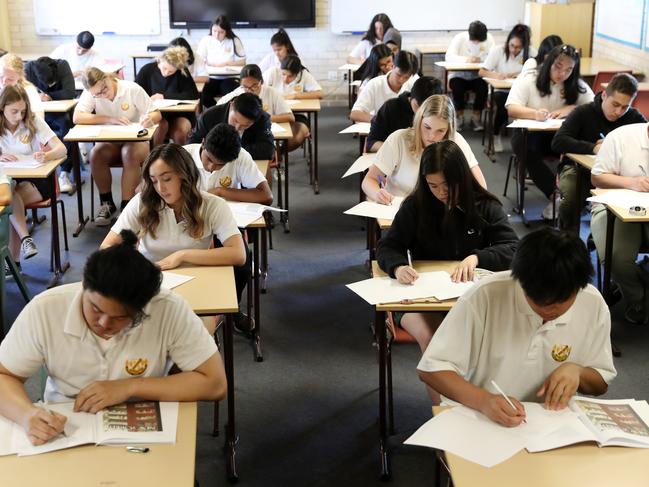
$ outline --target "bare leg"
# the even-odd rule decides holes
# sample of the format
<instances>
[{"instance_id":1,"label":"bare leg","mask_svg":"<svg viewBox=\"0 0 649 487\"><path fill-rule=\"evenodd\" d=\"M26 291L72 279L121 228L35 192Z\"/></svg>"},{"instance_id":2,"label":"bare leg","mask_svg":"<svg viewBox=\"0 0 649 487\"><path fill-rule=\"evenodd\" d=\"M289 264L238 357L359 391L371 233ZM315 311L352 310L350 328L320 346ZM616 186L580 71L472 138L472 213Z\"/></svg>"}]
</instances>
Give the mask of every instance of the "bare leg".
<instances>
[{"instance_id":1,"label":"bare leg","mask_svg":"<svg viewBox=\"0 0 649 487\"><path fill-rule=\"evenodd\" d=\"M293 137L288 140L288 148L289 152L294 150L301 146L304 141L309 135L309 131L308 127L304 124L300 122L291 122L291 128L293 133Z\"/></svg>"},{"instance_id":2,"label":"bare leg","mask_svg":"<svg viewBox=\"0 0 649 487\"><path fill-rule=\"evenodd\" d=\"M163 117L160 121L157 129L155 133L153 138L154 142L154 145L159 145L164 144L166 140L168 135L169 127L169 122Z\"/></svg>"},{"instance_id":3,"label":"bare leg","mask_svg":"<svg viewBox=\"0 0 649 487\"><path fill-rule=\"evenodd\" d=\"M180 145L185 145L190 131L191 131L191 124L190 120L184 117L179 117L173 121L169 130L169 135L173 142Z\"/></svg>"},{"instance_id":4,"label":"bare leg","mask_svg":"<svg viewBox=\"0 0 649 487\"><path fill-rule=\"evenodd\" d=\"M119 160L120 154L120 145L112 143L102 142L96 144L90 154L91 172L100 194L101 193L107 193L111 191L112 179L110 169L110 164Z\"/></svg>"},{"instance_id":5,"label":"bare leg","mask_svg":"<svg viewBox=\"0 0 649 487\"><path fill-rule=\"evenodd\" d=\"M122 190L122 200L130 200L134 195L137 187L141 180L141 166L149 153L149 144L146 142L130 142L123 144L121 151L123 166L123 170L121 182Z\"/></svg>"}]
</instances>

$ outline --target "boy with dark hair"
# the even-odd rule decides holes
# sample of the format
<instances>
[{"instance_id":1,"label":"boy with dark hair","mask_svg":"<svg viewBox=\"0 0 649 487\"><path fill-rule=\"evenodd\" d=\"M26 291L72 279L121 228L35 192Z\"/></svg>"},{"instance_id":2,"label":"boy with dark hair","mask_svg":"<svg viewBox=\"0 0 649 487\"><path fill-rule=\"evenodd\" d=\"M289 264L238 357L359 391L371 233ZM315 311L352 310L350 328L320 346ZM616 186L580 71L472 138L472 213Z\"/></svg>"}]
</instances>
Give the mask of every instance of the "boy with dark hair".
<instances>
[{"instance_id":1,"label":"boy with dark hair","mask_svg":"<svg viewBox=\"0 0 649 487\"><path fill-rule=\"evenodd\" d=\"M557 153L597 154L606 135L617 128L625 125L646 122L645 117L636 109L631 106L638 90L637 80L627 73L617 73L607 86L605 91L597 94L592 102L577 107L571 112L555 135L552 141L552 150ZM582 210L590 193L591 185L585 185L581 194L576 194L577 167L570 160L564 159L564 164L559 169L559 186L562 198L559 210L559 224L562 229L579 231L579 221L575 219L577 214L577 206Z\"/></svg>"},{"instance_id":2,"label":"boy with dark hair","mask_svg":"<svg viewBox=\"0 0 649 487\"><path fill-rule=\"evenodd\" d=\"M428 385L444 396L481 412L494 421L506 426L516 426L525 419L525 409L519 401L543 401L546 409L564 409L575 392L596 396L604 393L616 375L611 352L609 310L600 293L589 283L593 273L589 254L583 242L575 235L546 227L525 236L520 242L512 263L512 270L498 273L483 279L459 299L433 337L418 366L419 377ZM491 384L495 381L511 398L515 406L515 411Z\"/></svg>"},{"instance_id":3,"label":"boy with dark hair","mask_svg":"<svg viewBox=\"0 0 649 487\"><path fill-rule=\"evenodd\" d=\"M430 96L443 93L442 85L440 80L434 77L425 76L417 79L414 84L410 92L402 92L398 97L386 101L373 118L371 124L366 146L369 152L377 152L380 147L390 134L397 130L412 126L414 114L422 103Z\"/></svg>"},{"instance_id":4,"label":"boy with dark hair","mask_svg":"<svg viewBox=\"0 0 649 487\"><path fill-rule=\"evenodd\" d=\"M262 103L259 97L251 93L243 93L235 98L229 103L221 105L216 105L203 112L199 118L196 126L189 136L188 143L193 144L201 143L205 138L210 130L219 123L225 122L234 127L241 136L241 145L249 152L253 159L260 160L269 160L273 158L275 149L273 136L271 130L271 123L270 116L263 109Z\"/></svg>"}]
</instances>

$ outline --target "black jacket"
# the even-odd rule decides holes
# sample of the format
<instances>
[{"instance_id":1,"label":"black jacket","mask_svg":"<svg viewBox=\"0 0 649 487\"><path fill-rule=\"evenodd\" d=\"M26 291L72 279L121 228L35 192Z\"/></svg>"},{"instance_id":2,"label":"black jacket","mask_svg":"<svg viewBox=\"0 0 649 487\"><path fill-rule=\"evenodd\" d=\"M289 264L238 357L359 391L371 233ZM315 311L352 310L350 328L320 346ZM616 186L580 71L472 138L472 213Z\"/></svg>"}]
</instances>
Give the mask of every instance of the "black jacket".
<instances>
[{"instance_id":1,"label":"black jacket","mask_svg":"<svg viewBox=\"0 0 649 487\"><path fill-rule=\"evenodd\" d=\"M138 73L135 81L151 96L157 93L164 95L164 98L182 100L195 100L200 98L195 82L188 70L184 74L178 70L172 75L168 77L164 77L159 70L156 62L152 62L142 67Z\"/></svg>"},{"instance_id":2,"label":"black jacket","mask_svg":"<svg viewBox=\"0 0 649 487\"><path fill-rule=\"evenodd\" d=\"M608 121L602 112L602 96L599 92L592 102L577 107L571 112L553 138L551 146L554 153L566 153L593 154L593 148L602 135L606 135L618 127L629 124L646 122L645 118L636 108L629 108L627 113L614 122Z\"/></svg>"},{"instance_id":3,"label":"black jacket","mask_svg":"<svg viewBox=\"0 0 649 487\"><path fill-rule=\"evenodd\" d=\"M410 92L404 92L397 97L389 100L384 103L375 115L371 122L371 126L367 141L367 145L368 149L372 147L376 141L384 142L390 134L397 130L412 126L414 114L410 102Z\"/></svg>"},{"instance_id":4,"label":"black jacket","mask_svg":"<svg viewBox=\"0 0 649 487\"><path fill-rule=\"evenodd\" d=\"M262 112L262 115L253 124L253 125L243 132L241 139L243 148L249 152L253 159L258 160L269 160L273 158L275 149L274 142L274 138L271 131L271 122L270 117L266 112ZM211 128L222 122L228 123L228 118L230 103L219 105L215 105L202 113L197 122L196 126L190 135L187 143L201 143Z\"/></svg>"},{"instance_id":5,"label":"black jacket","mask_svg":"<svg viewBox=\"0 0 649 487\"><path fill-rule=\"evenodd\" d=\"M52 86L48 86L38 80L34 67L33 62L28 62L25 67L25 75L26 79L36 86L40 92L46 93L54 100L62 100L75 98L75 83L73 75L69 65L67 61L60 59L52 60L55 64L56 75L55 82Z\"/></svg>"},{"instance_id":6,"label":"black jacket","mask_svg":"<svg viewBox=\"0 0 649 487\"><path fill-rule=\"evenodd\" d=\"M432 228L430 234L423 242L418 239L417 229L419 221L417 204L414 198L410 197L403 202L386 236L378 242L377 258L380 268L394 278L394 272L397 267L408 264L406 251L410 249L413 260L461 260L472 254L478 255L478 267L494 271L508 270L518 243L518 238L510 225L501 204L490 199L482 199L475 203L479 217L474 221L467 221L466 214L458 208L452 209L450 234L445 237L436 234Z\"/></svg>"}]
</instances>

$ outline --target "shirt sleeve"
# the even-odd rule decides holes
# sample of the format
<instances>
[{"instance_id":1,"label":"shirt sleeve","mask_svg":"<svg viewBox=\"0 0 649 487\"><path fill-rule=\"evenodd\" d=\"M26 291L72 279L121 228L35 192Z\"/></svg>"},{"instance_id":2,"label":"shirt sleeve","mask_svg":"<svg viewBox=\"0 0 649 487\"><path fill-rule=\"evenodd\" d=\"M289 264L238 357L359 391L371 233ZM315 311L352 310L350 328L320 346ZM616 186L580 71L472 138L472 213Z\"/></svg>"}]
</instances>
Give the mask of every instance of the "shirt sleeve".
<instances>
[{"instance_id":1,"label":"shirt sleeve","mask_svg":"<svg viewBox=\"0 0 649 487\"><path fill-rule=\"evenodd\" d=\"M249 153L242 148L240 155L240 158L237 169L237 176L242 186L249 189L253 189L266 180L265 176L259 169L257 165L253 160Z\"/></svg>"},{"instance_id":2,"label":"shirt sleeve","mask_svg":"<svg viewBox=\"0 0 649 487\"><path fill-rule=\"evenodd\" d=\"M41 340L42 335L39 331L39 325L44 313L38 311L40 301L37 297L25 306L14 322L5 338L0 344L0 363L14 375L27 378L35 374L45 362L44 346Z\"/></svg>"},{"instance_id":3,"label":"shirt sleeve","mask_svg":"<svg viewBox=\"0 0 649 487\"><path fill-rule=\"evenodd\" d=\"M134 102L137 108L140 117L144 115L157 110L153 104L150 97L142 87L136 84L132 85L134 91L133 96Z\"/></svg>"},{"instance_id":4,"label":"shirt sleeve","mask_svg":"<svg viewBox=\"0 0 649 487\"><path fill-rule=\"evenodd\" d=\"M599 297L599 306L596 323L589 334L591 341L591 345L583 348L587 356L580 365L594 369L599 373L604 381L608 384L616 377L617 373L613 362L611 345L610 330L611 325L609 309L603 298ZM593 292L599 293L593 289Z\"/></svg>"},{"instance_id":5,"label":"shirt sleeve","mask_svg":"<svg viewBox=\"0 0 649 487\"><path fill-rule=\"evenodd\" d=\"M356 44L350 53L350 57L365 59L366 45L369 42L366 40L362 40Z\"/></svg>"},{"instance_id":6,"label":"shirt sleeve","mask_svg":"<svg viewBox=\"0 0 649 487\"><path fill-rule=\"evenodd\" d=\"M272 96L274 108L274 112L273 115L292 113L292 111L289 105L284 98L276 89L271 87L270 90L272 90Z\"/></svg>"},{"instance_id":7,"label":"shirt sleeve","mask_svg":"<svg viewBox=\"0 0 649 487\"><path fill-rule=\"evenodd\" d=\"M218 240L222 243L234 235L240 235L240 233L230 207L224 199L214 195L209 195L209 199L206 199L207 206L209 213L206 219L209 223L211 233L216 236Z\"/></svg>"},{"instance_id":8,"label":"shirt sleeve","mask_svg":"<svg viewBox=\"0 0 649 487\"><path fill-rule=\"evenodd\" d=\"M197 77L200 76L207 76L205 57L197 52L195 56L193 68L193 76Z\"/></svg>"},{"instance_id":9,"label":"shirt sleeve","mask_svg":"<svg viewBox=\"0 0 649 487\"><path fill-rule=\"evenodd\" d=\"M117 220L110 230L117 234L119 234L123 230L132 230L137 236L141 229L141 225L138 218L139 212L141 194L139 193L132 198L121 212Z\"/></svg>"},{"instance_id":10,"label":"shirt sleeve","mask_svg":"<svg viewBox=\"0 0 649 487\"><path fill-rule=\"evenodd\" d=\"M304 88L303 92L311 92L318 91L322 90L321 86L317 82L312 74L306 70L302 70L302 81Z\"/></svg>"},{"instance_id":11,"label":"shirt sleeve","mask_svg":"<svg viewBox=\"0 0 649 487\"><path fill-rule=\"evenodd\" d=\"M460 133L456 132L453 140L459 147L462 151L464 155L467 160L469 168L472 168L478 165L478 162L470 146L465 139Z\"/></svg>"},{"instance_id":12,"label":"shirt sleeve","mask_svg":"<svg viewBox=\"0 0 649 487\"><path fill-rule=\"evenodd\" d=\"M596 156L594 165L590 173L595 175L606 174L611 174L620 175L621 163L621 158L622 154L618 151L617 142L617 137L609 135L604 140Z\"/></svg>"},{"instance_id":13,"label":"shirt sleeve","mask_svg":"<svg viewBox=\"0 0 649 487\"><path fill-rule=\"evenodd\" d=\"M374 98L375 84L379 78L375 78L368 83L361 92L358 97L352 108L352 111L356 110L372 114L371 113L374 111Z\"/></svg>"},{"instance_id":14,"label":"shirt sleeve","mask_svg":"<svg viewBox=\"0 0 649 487\"><path fill-rule=\"evenodd\" d=\"M79 99L79 101L75 108L75 112L84 113L92 113L96 109L96 105L94 97L90 93L87 89L84 89Z\"/></svg>"},{"instance_id":15,"label":"shirt sleeve","mask_svg":"<svg viewBox=\"0 0 649 487\"><path fill-rule=\"evenodd\" d=\"M34 119L36 127L36 137L39 143L44 145L57 136L49 126L40 116L36 115Z\"/></svg>"},{"instance_id":16,"label":"shirt sleeve","mask_svg":"<svg viewBox=\"0 0 649 487\"><path fill-rule=\"evenodd\" d=\"M385 175L390 176L397 167L400 160L400 142L399 138L402 132L398 131L391 134L388 137L379 149L376 156L375 166L385 174Z\"/></svg>"},{"instance_id":17,"label":"shirt sleeve","mask_svg":"<svg viewBox=\"0 0 649 487\"><path fill-rule=\"evenodd\" d=\"M209 36L207 36L202 38L198 45L197 52L201 59L205 65L208 57L208 48Z\"/></svg>"},{"instance_id":18,"label":"shirt sleeve","mask_svg":"<svg viewBox=\"0 0 649 487\"><path fill-rule=\"evenodd\" d=\"M493 46L490 50L484 64L484 69L491 71L498 72L499 63L500 57L503 51L502 46Z\"/></svg>"},{"instance_id":19,"label":"shirt sleeve","mask_svg":"<svg viewBox=\"0 0 649 487\"><path fill-rule=\"evenodd\" d=\"M463 42L463 33L458 33L452 40L446 52L445 57L445 62L464 62L467 58L461 54L461 49Z\"/></svg>"},{"instance_id":20,"label":"shirt sleeve","mask_svg":"<svg viewBox=\"0 0 649 487\"><path fill-rule=\"evenodd\" d=\"M579 94L576 104L581 105L592 102L594 98L594 95L592 90L584 81L580 79L579 82L579 86L583 89L585 89L585 92Z\"/></svg>"},{"instance_id":21,"label":"shirt sleeve","mask_svg":"<svg viewBox=\"0 0 649 487\"><path fill-rule=\"evenodd\" d=\"M276 73L279 74L279 68L275 67L272 67L265 71L264 71L262 76L265 84L268 86L274 87L279 90L280 85L279 80L279 76L276 76Z\"/></svg>"},{"instance_id":22,"label":"shirt sleeve","mask_svg":"<svg viewBox=\"0 0 649 487\"><path fill-rule=\"evenodd\" d=\"M526 75L520 75L514 82L507 98L505 105L507 107L511 105L517 105L525 107L528 107L530 84L531 77Z\"/></svg>"}]
</instances>

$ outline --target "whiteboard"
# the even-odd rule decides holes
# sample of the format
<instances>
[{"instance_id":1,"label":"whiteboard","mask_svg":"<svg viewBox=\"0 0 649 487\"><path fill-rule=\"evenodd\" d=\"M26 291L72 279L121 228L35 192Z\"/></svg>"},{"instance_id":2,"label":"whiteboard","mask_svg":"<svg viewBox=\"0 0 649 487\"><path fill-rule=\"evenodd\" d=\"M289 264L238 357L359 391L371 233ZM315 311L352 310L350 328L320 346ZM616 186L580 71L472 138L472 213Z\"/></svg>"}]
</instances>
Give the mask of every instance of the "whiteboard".
<instances>
[{"instance_id":1,"label":"whiteboard","mask_svg":"<svg viewBox=\"0 0 649 487\"><path fill-rule=\"evenodd\" d=\"M599 37L615 41L638 48L642 48L642 41L644 9L645 0L598 0L596 3L596 18L595 33Z\"/></svg>"},{"instance_id":2,"label":"whiteboard","mask_svg":"<svg viewBox=\"0 0 649 487\"><path fill-rule=\"evenodd\" d=\"M82 31L87 30L96 35L159 35L161 30L160 4L158 0L33 0L33 5L36 31L38 35L76 35Z\"/></svg>"},{"instance_id":3,"label":"whiteboard","mask_svg":"<svg viewBox=\"0 0 649 487\"><path fill-rule=\"evenodd\" d=\"M373 16L377 13L386 13L396 28L402 31L466 30L472 21L481 20L490 29L509 29L523 20L525 0L490 0L486 1L466 0L401 0L397 2L393 0L331 0L331 30L335 33L366 32Z\"/></svg>"}]
</instances>

